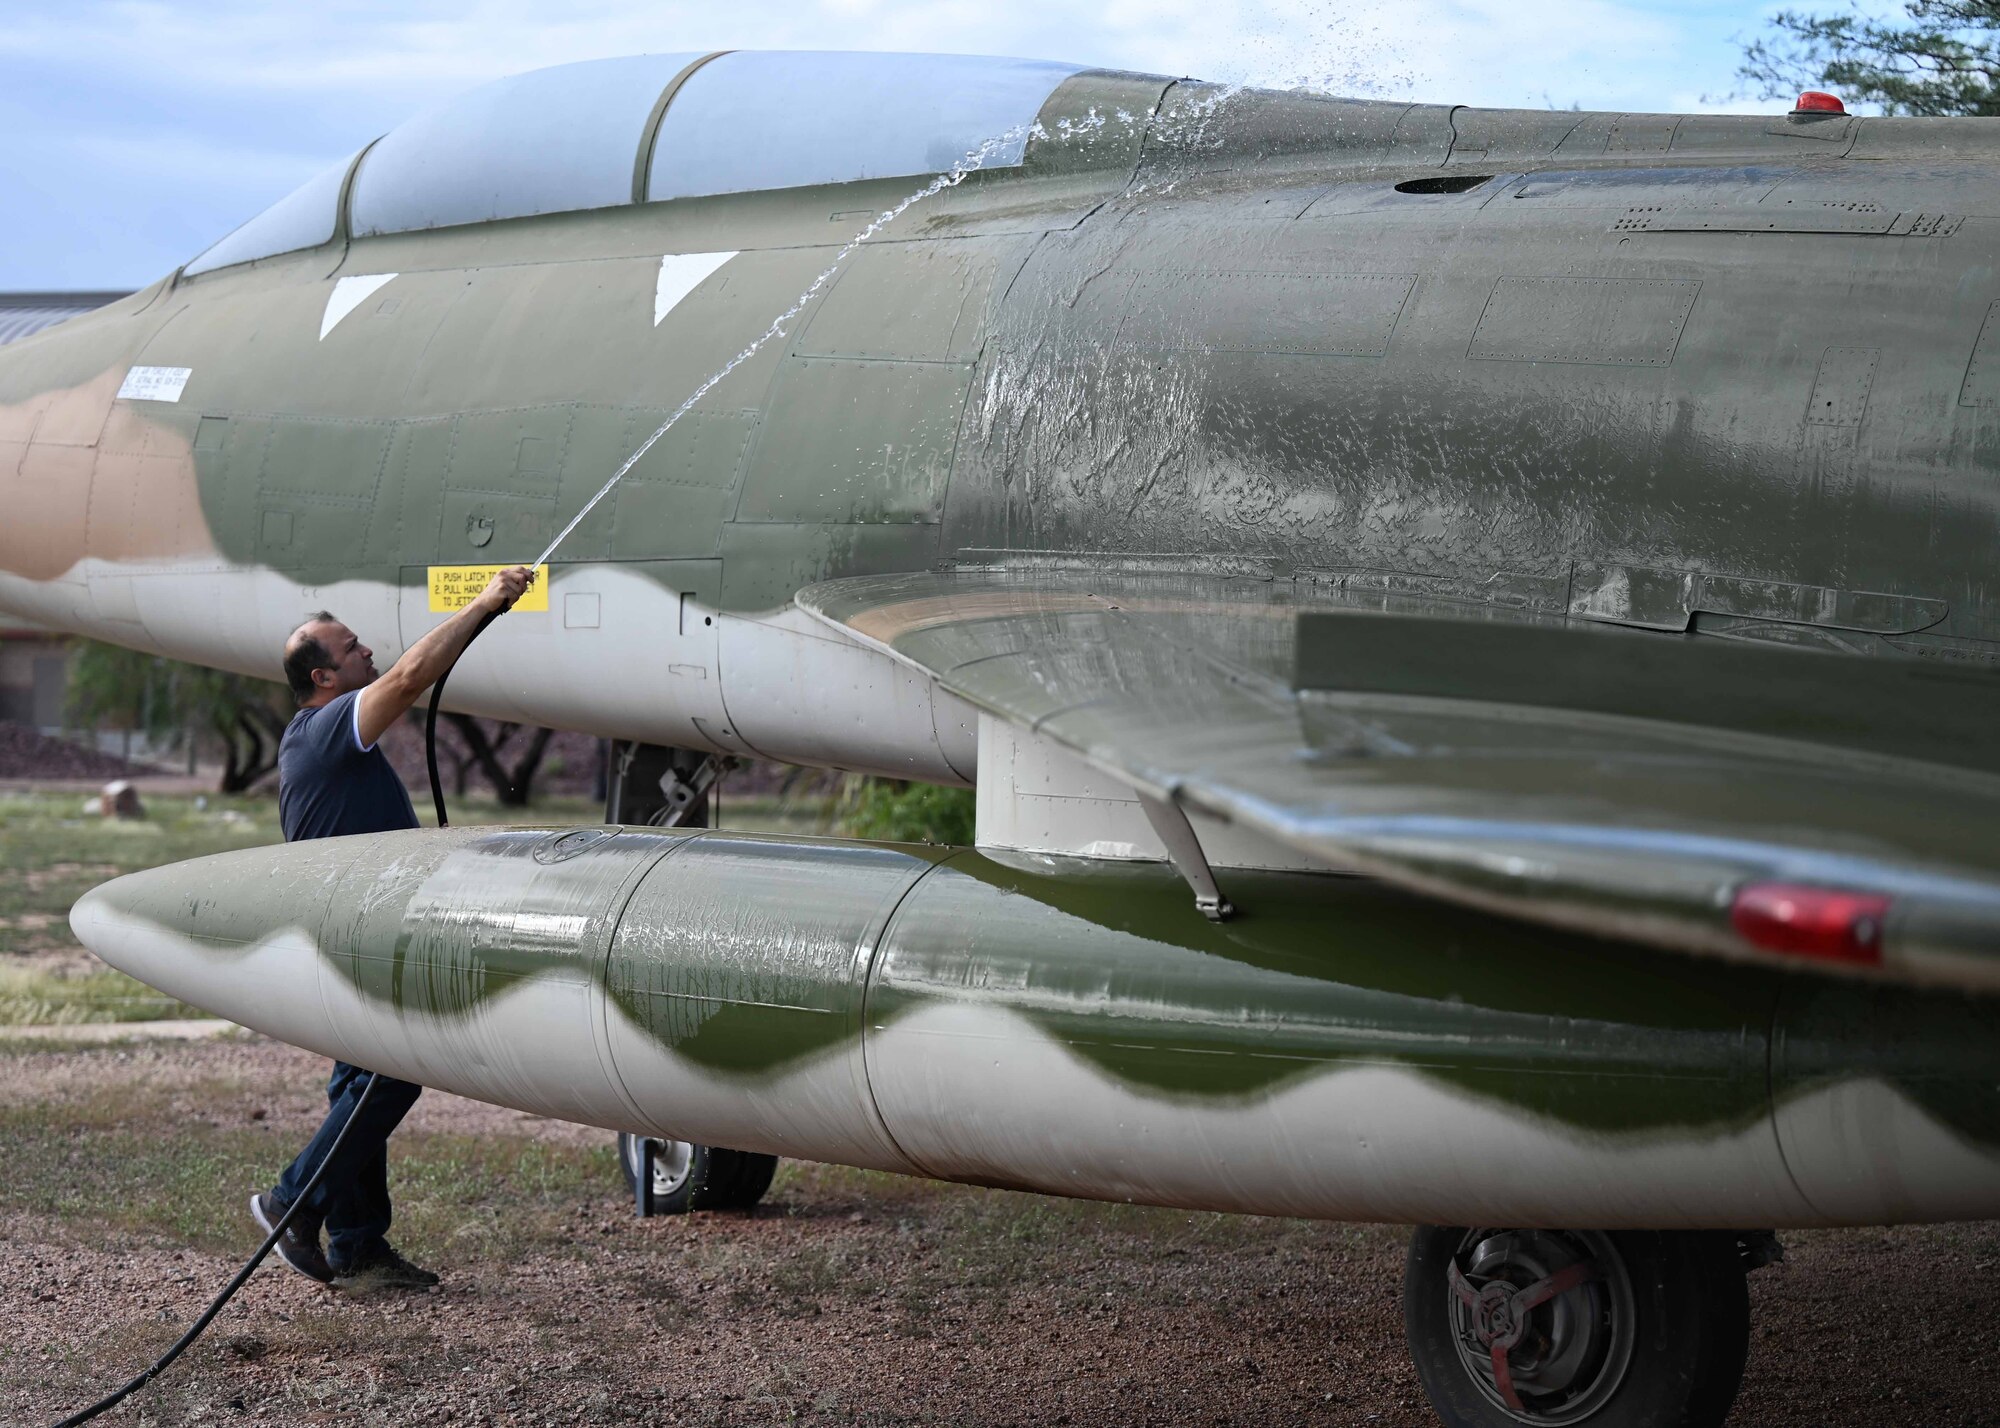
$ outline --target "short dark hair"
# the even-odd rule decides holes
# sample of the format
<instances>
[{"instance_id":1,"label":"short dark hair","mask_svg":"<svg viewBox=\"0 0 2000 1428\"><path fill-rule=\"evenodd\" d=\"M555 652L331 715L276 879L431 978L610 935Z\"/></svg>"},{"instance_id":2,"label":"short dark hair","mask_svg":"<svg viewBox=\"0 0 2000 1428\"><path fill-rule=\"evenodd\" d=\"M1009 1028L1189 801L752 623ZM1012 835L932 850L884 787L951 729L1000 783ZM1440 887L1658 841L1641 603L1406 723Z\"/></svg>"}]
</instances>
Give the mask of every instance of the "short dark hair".
<instances>
[{"instance_id":1,"label":"short dark hair","mask_svg":"<svg viewBox=\"0 0 2000 1428\"><path fill-rule=\"evenodd\" d=\"M338 618L328 611L322 610L309 614L287 641L283 659L284 673L295 700L302 706L314 696L316 687L312 679L313 670L335 668L336 662L321 641L302 632L311 624L334 621Z\"/></svg>"}]
</instances>

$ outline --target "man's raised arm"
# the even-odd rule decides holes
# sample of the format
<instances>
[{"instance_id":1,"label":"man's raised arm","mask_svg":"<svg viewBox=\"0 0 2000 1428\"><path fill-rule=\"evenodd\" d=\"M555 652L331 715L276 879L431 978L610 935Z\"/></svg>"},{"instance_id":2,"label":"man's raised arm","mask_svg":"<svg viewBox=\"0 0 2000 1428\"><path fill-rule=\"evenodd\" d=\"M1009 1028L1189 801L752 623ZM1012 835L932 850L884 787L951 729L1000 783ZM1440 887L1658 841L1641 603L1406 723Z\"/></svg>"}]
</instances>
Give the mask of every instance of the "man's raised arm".
<instances>
[{"instance_id":1,"label":"man's raised arm","mask_svg":"<svg viewBox=\"0 0 2000 1428\"><path fill-rule=\"evenodd\" d=\"M363 747L372 747L391 724L413 705L426 689L447 671L469 643L485 615L509 609L531 583L533 573L523 566L497 571L483 591L463 609L419 639L389 669L359 692L356 715L357 732Z\"/></svg>"}]
</instances>

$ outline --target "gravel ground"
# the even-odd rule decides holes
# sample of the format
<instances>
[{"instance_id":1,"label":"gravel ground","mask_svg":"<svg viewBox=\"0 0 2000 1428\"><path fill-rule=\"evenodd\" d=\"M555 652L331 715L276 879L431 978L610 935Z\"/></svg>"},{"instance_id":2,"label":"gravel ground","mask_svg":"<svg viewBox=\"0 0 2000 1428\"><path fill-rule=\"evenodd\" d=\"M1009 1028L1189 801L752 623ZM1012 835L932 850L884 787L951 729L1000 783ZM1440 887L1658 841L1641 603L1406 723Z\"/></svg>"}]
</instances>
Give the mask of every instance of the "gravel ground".
<instances>
[{"instance_id":1,"label":"gravel ground","mask_svg":"<svg viewBox=\"0 0 2000 1428\"><path fill-rule=\"evenodd\" d=\"M397 1141L404 1202L426 1228L401 1246L448 1275L441 1291L345 1299L279 1267L261 1270L185 1361L106 1423L775 1423L1296 1425L1433 1423L1401 1348L1398 1290L1404 1232L1085 1205L816 1167L788 1166L758 1213L635 1220L612 1176L605 1134L429 1093ZM2000 1223L1956 1227L1786 1234L1788 1261L1752 1276L1755 1338L1734 1425L2000 1425L2000 1357L1990 1305L2000 1282ZM134 1225L112 1196L51 1207L0 1185L0 1310L18 1348L0 1355L0 1421L51 1422L137 1369L180 1331L253 1243L249 1225L226 1215L179 1238ZM293 1146L317 1118L322 1061L267 1041L248 1039L113 1050L0 1052L0 1162L22 1177L17 1153L86 1157L107 1137L170 1135L216 1147L243 1136L252 1160ZM546 1185L510 1201L535 1233L501 1245L473 1232L500 1212L476 1174L434 1176L470 1139L545 1163Z\"/></svg>"}]
</instances>

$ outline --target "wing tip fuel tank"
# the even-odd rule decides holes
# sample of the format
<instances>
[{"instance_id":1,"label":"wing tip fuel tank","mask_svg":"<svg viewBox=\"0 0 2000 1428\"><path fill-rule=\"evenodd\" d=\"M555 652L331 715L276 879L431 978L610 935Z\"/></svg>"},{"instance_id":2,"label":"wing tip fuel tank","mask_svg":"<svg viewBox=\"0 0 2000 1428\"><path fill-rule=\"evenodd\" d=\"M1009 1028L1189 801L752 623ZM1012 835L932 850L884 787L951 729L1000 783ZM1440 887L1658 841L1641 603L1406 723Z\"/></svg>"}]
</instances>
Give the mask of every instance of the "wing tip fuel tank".
<instances>
[{"instance_id":1,"label":"wing tip fuel tank","mask_svg":"<svg viewBox=\"0 0 2000 1428\"><path fill-rule=\"evenodd\" d=\"M1358 880L1272 872L1240 878L1248 918L1221 929L1196 915L1165 868L1019 871L960 850L645 829L543 827L420 831L243 850L117 878L78 900L71 926L99 956L174 995L299 1046L533 1113L807 1158L1086 1197L1326 1218L1656 1227L1821 1224L1952 1218L2000 1213L2000 1138L1981 1097L1997 1067L1974 1015L1946 1036L1903 1040L1891 1030L1924 993L1840 985L1788 997L1783 977L1512 926ZM1548 976L1513 974L1531 946Z\"/></svg>"}]
</instances>

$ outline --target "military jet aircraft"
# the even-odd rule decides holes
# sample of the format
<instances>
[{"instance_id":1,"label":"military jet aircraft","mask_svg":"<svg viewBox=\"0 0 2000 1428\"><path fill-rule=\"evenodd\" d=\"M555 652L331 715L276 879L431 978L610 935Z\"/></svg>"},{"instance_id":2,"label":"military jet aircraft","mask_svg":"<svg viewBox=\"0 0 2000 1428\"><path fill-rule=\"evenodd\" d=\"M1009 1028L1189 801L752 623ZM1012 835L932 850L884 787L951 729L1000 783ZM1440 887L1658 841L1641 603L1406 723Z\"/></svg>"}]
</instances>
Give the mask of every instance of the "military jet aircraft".
<instances>
[{"instance_id":1,"label":"military jet aircraft","mask_svg":"<svg viewBox=\"0 0 2000 1428\"><path fill-rule=\"evenodd\" d=\"M156 987L298 1045L489 1101L641 1135L1057 1194L1229 1211L1416 1223L1404 1299L1413 1354L1448 1424L1718 1423L1747 1348L1745 1274L1779 1229L2000 1215L2000 738L2000 480L2000 125L1854 117L1825 95L1771 118L1506 111L1259 92L1064 65L937 56L729 52L604 60L509 78L413 117L139 294L0 352L0 606L65 629L272 678L286 631L327 605L389 656L460 602L481 567L533 559L671 412L812 286L854 232L971 151L978 164L846 255L789 326L701 397L555 551L539 603L495 623L448 685L452 707L648 744L977 785L977 848L906 847L629 826L424 831L247 851L117 879L76 905L83 941Z\"/></svg>"}]
</instances>

